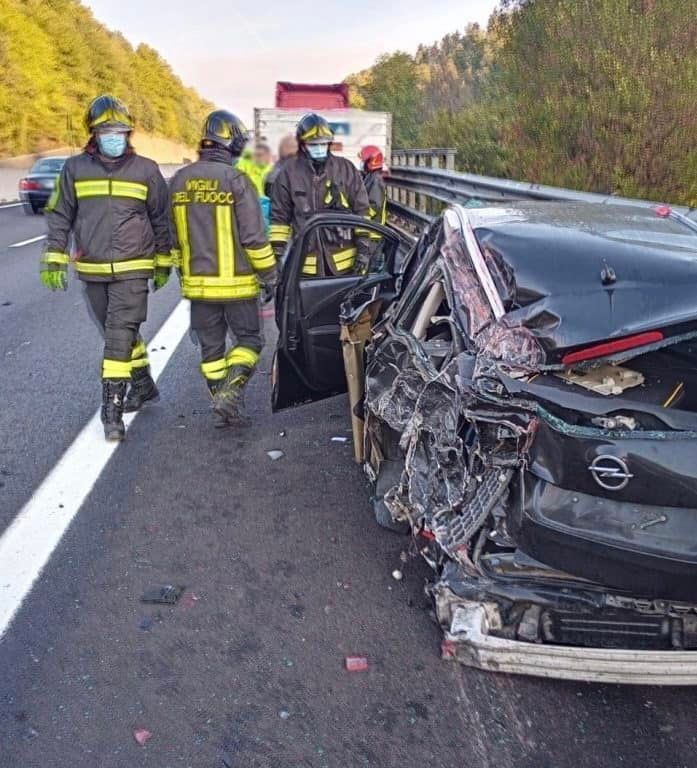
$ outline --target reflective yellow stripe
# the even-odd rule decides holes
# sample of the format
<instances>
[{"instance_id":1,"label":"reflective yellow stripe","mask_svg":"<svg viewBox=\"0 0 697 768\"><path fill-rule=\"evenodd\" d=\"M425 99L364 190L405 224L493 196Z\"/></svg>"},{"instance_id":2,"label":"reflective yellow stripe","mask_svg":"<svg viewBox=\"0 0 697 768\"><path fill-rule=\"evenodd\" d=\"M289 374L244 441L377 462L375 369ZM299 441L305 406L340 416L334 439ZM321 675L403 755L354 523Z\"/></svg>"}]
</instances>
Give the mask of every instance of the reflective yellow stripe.
<instances>
[{"instance_id":1,"label":"reflective yellow stripe","mask_svg":"<svg viewBox=\"0 0 697 768\"><path fill-rule=\"evenodd\" d=\"M304 133L300 138L301 141L305 141L317 137L321 138L325 137L329 139L333 139L333 135L330 129L323 125L317 125L319 126L314 126Z\"/></svg>"},{"instance_id":2,"label":"reflective yellow stripe","mask_svg":"<svg viewBox=\"0 0 697 768\"><path fill-rule=\"evenodd\" d=\"M69 255L61 252L45 251L41 259L41 262L47 264L56 264L67 265L69 262Z\"/></svg>"},{"instance_id":3,"label":"reflective yellow stripe","mask_svg":"<svg viewBox=\"0 0 697 768\"><path fill-rule=\"evenodd\" d=\"M133 120L127 113L112 109L108 109L98 117L91 121L90 128L100 125L107 122L120 124L132 128L133 126Z\"/></svg>"},{"instance_id":4,"label":"reflective yellow stripe","mask_svg":"<svg viewBox=\"0 0 697 768\"><path fill-rule=\"evenodd\" d=\"M374 231L366 229L360 228L355 230L356 237L366 237L372 240L382 240L382 235Z\"/></svg>"},{"instance_id":5,"label":"reflective yellow stripe","mask_svg":"<svg viewBox=\"0 0 697 768\"><path fill-rule=\"evenodd\" d=\"M97 263L93 263L78 261L74 264L78 273L93 275L107 275L118 274L137 271L150 271L154 269L154 259L134 259L121 262Z\"/></svg>"},{"instance_id":6,"label":"reflective yellow stripe","mask_svg":"<svg viewBox=\"0 0 697 768\"><path fill-rule=\"evenodd\" d=\"M149 366L149 361L147 357L143 357L145 358L140 358L136 360L133 360L131 364L132 368L143 368Z\"/></svg>"},{"instance_id":7,"label":"reflective yellow stripe","mask_svg":"<svg viewBox=\"0 0 697 768\"><path fill-rule=\"evenodd\" d=\"M343 192L340 192L340 199L341 205L345 208L349 208L350 206L349 200Z\"/></svg>"},{"instance_id":8,"label":"reflective yellow stripe","mask_svg":"<svg viewBox=\"0 0 697 768\"><path fill-rule=\"evenodd\" d=\"M203 375L207 380L216 381L223 380L227 374L227 361L223 358L218 360L201 364L200 368Z\"/></svg>"},{"instance_id":9,"label":"reflective yellow stripe","mask_svg":"<svg viewBox=\"0 0 697 768\"><path fill-rule=\"evenodd\" d=\"M357 249L353 248L332 254L332 258L337 269L340 270L344 270L350 268L354 263L357 253Z\"/></svg>"},{"instance_id":10,"label":"reflective yellow stripe","mask_svg":"<svg viewBox=\"0 0 697 768\"><path fill-rule=\"evenodd\" d=\"M103 180L91 180L77 181L74 183L76 196L79 199L97 196L109 196L109 186L110 184L108 179Z\"/></svg>"},{"instance_id":11,"label":"reflective yellow stripe","mask_svg":"<svg viewBox=\"0 0 697 768\"><path fill-rule=\"evenodd\" d=\"M155 266L165 268L174 266L174 260L171 251L169 254L165 254L159 253L155 255Z\"/></svg>"},{"instance_id":12,"label":"reflective yellow stripe","mask_svg":"<svg viewBox=\"0 0 697 768\"><path fill-rule=\"evenodd\" d=\"M272 224L270 228L270 233L269 237L272 242L288 242L290 239L292 231L291 226L280 224Z\"/></svg>"},{"instance_id":13,"label":"reflective yellow stripe","mask_svg":"<svg viewBox=\"0 0 697 768\"><path fill-rule=\"evenodd\" d=\"M131 361L119 361L104 358L102 376L105 379L130 379L131 375L131 369L132 365Z\"/></svg>"},{"instance_id":14,"label":"reflective yellow stripe","mask_svg":"<svg viewBox=\"0 0 697 768\"><path fill-rule=\"evenodd\" d=\"M131 198L146 201L148 194L148 187L143 184L135 182L130 182L117 180L113 180L112 185L111 192L113 196Z\"/></svg>"},{"instance_id":15,"label":"reflective yellow stripe","mask_svg":"<svg viewBox=\"0 0 697 768\"><path fill-rule=\"evenodd\" d=\"M238 346L229 351L226 357L226 361L229 367L237 365L243 365L252 368L258 363L260 356L258 352L249 348L241 346Z\"/></svg>"},{"instance_id":16,"label":"reflective yellow stripe","mask_svg":"<svg viewBox=\"0 0 697 768\"><path fill-rule=\"evenodd\" d=\"M174 267L179 268L181 267L181 251L177 249L172 249L171 252L172 263Z\"/></svg>"},{"instance_id":17,"label":"reflective yellow stripe","mask_svg":"<svg viewBox=\"0 0 697 768\"><path fill-rule=\"evenodd\" d=\"M216 277L196 276L182 276L182 292L185 298L196 300L207 300L253 298L258 297L260 290L259 282L255 275L249 276L238 276L228 280L222 280Z\"/></svg>"},{"instance_id":18,"label":"reflective yellow stripe","mask_svg":"<svg viewBox=\"0 0 697 768\"><path fill-rule=\"evenodd\" d=\"M234 276L234 244L232 228L232 207L229 205L220 205L216 207L216 233L219 277L229 279Z\"/></svg>"},{"instance_id":19,"label":"reflective yellow stripe","mask_svg":"<svg viewBox=\"0 0 697 768\"><path fill-rule=\"evenodd\" d=\"M133 361L147 355L147 349L145 344L142 340L134 345L133 350L132 348L131 358Z\"/></svg>"},{"instance_id":20,"label":"reflective yellow stripe","mask_svg":"<svg viewBox=\"0 0 697 768\"><path fill-rule=\"evenodd\" d=\"M174 214L177 233L177 237L180 248L180 265L183 275L188 275L190 271L190 266L191 252L188 234L187 211L186 206L174 206Z\"/></svg>"},{"instance_id":21,"label":"reflective yellow stripe","mask_svg":"<svg viewBox=\"0 0 697 768\"><path fill-rule=\"evenodd\" d=\"M45 207L45 213L49 213L53 211L57 205L60 199L61 193L61 185L62 173L56 180L54 189Z\"/></svg>"},{"instance_id":22,"label":"reflective yellow stripe","mask_svg":"<svg viewBox=\"0 0 697 768\"><path fill-rule=\"evenodd\" d=\"M98 180L84 180L75 182L75 190L77 199L82 199L90 197L105 196L114 195L112 196L130 198L145 201L148 195L148 187L142 183L117 180L102 179Z\"/></svg>"},{"instance_id":23,"label":"reflective yellow stripe","mask_svg":"<svg viewBox=\"0 0 697 768\"><path fill-rule=\"evenodd\" d=\"M273 251L270 245L265 245L264 247L257 249L245 249L246 254L250 262L255 269L259 271L263 271L272 268L276 262Z\"/></svg>"},{"instance_id":24,"label":"reflective yellow stripe","mask_svg":"<svg viewBox=\"0 0 697 768\"><path fill-rule=\"evenodd\" d=\"M318 274L318 259L316 255L307 255L302 270L304 274L313 275Z\"/></svg>"}]
</instances>

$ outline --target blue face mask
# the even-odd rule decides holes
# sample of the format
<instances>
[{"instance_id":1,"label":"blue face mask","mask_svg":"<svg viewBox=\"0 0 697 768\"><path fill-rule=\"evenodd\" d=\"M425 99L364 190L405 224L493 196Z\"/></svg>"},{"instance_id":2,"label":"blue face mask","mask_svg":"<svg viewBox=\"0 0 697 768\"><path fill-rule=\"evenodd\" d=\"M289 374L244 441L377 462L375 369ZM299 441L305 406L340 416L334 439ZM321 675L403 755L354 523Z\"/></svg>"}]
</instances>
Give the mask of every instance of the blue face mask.
<instances>
[{"instance_id":1,"label":"blue face mask","mask_svg":"<svg viewBox=\"0 0 697 768\"><path fill-rule=\"evenodd\" d=\"M317 161L322 161L327 159L329 150L329 143L319 143L317 144L306 144L307 151L312 160Z\"/></svg>"},{"instance_id":2,"label":"blue face mask","mask_svg":"<svg viewBox=\"0 0 697 768\"><path fill-rule=\"evenodd\" d=\"M97 135L97 141L99 149L102 155L109 158L116 158L120 157L125 153L127 146L127 135L124 133L105 133Z\"/></svg>"}]
</instances>

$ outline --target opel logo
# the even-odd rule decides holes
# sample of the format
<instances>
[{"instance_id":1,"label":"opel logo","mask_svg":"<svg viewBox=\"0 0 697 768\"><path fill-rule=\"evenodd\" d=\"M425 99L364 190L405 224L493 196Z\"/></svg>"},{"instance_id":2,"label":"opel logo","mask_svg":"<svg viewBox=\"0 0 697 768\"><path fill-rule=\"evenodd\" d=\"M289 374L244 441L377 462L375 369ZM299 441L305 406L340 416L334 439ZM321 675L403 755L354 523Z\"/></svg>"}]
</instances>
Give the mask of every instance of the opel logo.
<instances>
[{"instance_id":1,"label":"opel logo","mask_svg":"<svg viewBox=\"0 0 697 768\"><path fill-rule=\"evenodd\" d=\"M605 490L614 491L620 491L627 487L629 482L634 476L630 473L627 465L625 461L617 457L610 455L602 455L595 458L588 468L597 484Z\"/></svg>"}]
</instances>

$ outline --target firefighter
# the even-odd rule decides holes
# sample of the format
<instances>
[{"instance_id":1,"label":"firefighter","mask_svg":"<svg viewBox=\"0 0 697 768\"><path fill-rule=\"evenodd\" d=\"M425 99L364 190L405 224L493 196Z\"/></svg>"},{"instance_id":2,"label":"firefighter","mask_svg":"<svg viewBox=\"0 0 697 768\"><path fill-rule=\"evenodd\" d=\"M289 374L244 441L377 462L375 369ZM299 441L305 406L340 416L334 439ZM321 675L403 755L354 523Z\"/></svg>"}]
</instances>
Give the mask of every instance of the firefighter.
<instances>
[{"instance_id":1,"label":"firefighter","mask_svg":"<svg viewBox=\"0 0 697 768\"><path fill-rule=\"evenodd\" d=\"M384 157L378 146L369 145L362 148L359 155L363 170L363 179L370 205L369 215L370 219L384 225L387 220L387 195L384 177Z\"/></svg>"},{"instance_id":2,"label":"firefighter","mask_svg":"<svg viewBox=\"0 0 697 768\"><path fill-rule=\"evenodd\" d=\"M214 423L217 428L239 423L242 413L242 390L258 364L263 344L259 307L260 283L267 297L271 295L277 278L276 260L269 244L257 194L249 178L234 165L248 141L248 133L241 121L230 112L219 110L211 113L205 122L198 161L179 170L170 182L171 208L175 246L175 260L180 270L182 294L191 301L191 326L201 348L201 370L213 399ZM227 347L228 332L235 339L232 348Z\"/></svg>"},{"instance_id":3,"label":"firefighter","mask_svg":"<svg viewBox=\"0 0 697 768\"><path fill-rule=\"evenodd\" d=\"M380 149L373 145L368 145L362 148L358 156L363 170L363 179L370 205L369 215L370 219L384 225L387 220L387 192L384 177L384 158ZM371 260L374 265L379 265L383 245L382 238L376 233L370 235L371 245Z\"/></svg>"},{"instance_id":4,"label":"firefighter","mask_svg":"<svg viewBox=\"0 0 697 768\"><path fill-rule=\"evenodd\" d=\"M293 233L298 233L313 215L329 211L351 213L368 219L370 205L360 173L350 161L331 154L333 133L327 121L318 114L309 113L299 121L296 134L299 150L297 156L285 162L273 184L270 237L276 256L282 254ZM311 239L301 272L307 277L317 277L367 272L370 265L370 236L367 230L347 231L347 228L327 227Z\"/></svg>"},{"instance_id":5,"label":"firefighter","mask_svg":"<svg viewBox=\"0 0 697 768\"><path fill-rule=\"evenodd\" d=\"M168 280L172 264L168 214L167 186L155 162L136 154L130 143L134 122L127 107L113 95L101 95L90 104L84 121L90 138L83 152L67 160L48 205L48 234L46 247L41 260L41 281L50 290L67 290L70 233L74 232L76 259L73 266L84 285L88 308L104 335L104 351L102 367L102 419L106 440L121 441L125 435L123 411L136 411L144 402L158 400L159 394L150 373L146 347L138 331L147 314L148 280L153 278L155 290L164 286Z\"/></svg>"}]
</instances>

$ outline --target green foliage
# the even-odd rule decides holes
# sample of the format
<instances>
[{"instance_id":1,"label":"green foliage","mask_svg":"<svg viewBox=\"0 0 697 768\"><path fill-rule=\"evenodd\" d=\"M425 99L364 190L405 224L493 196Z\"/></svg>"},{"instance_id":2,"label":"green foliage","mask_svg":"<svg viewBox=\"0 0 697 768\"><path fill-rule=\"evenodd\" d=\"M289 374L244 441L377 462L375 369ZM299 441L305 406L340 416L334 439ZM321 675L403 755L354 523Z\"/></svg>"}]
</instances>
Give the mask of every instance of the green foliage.
<instances>
[{"instance_id":1,"label":"green foliage","mask_svg":"<svg viewBox=\"0 0 697 768\"><path fill-rule=\"evenodd\" d=\"M413 146L418 138L418 112L420 104L418 68L413 58L408 53L399 52L381 57L370 70L370 77L362 80L360 75L353 76L348 82L352 85L353 105L377 111L390 111L393 115L394 142L398 146Z\"/></svg>"},{"instance_id":2,"label":"green foliage","mask_svg":"<svg viewBox=\"0 0 697 768\"><path fill-rule=\"evenodd\" d=\"M137 127L145 131L191 144L196 140L204 115L212 106L200 98L192 89L186 88L156 51L142 44L135 51L122 35L109 31L77 0L0 0L0 156L26 153L84 142L83 115L90 100L100 93L111 92L123 99L129 106L136 119Z\"/></svg>"},{"instance_id":3,"label":"green foliage","mask_svg":"<svg viewBox=\"0 0 697 768\"><path fill-rule=\"evenodd\" d=\"M435 46L421 47L413 58L401 53L382 58L375 67L351 78L354 100L366 107L395 112L395 146L452 146L458 149L458 166L463 170L590 190L697 204L697 26L692 21L697 15L697 0L502 0L486 31L475 26L448 36ZM411 74L387 80L374 76L377 69ZM409 110L403 107L409 95ZM399 109L390 108L392 99Z\"/></svg>"}]
</instances>

